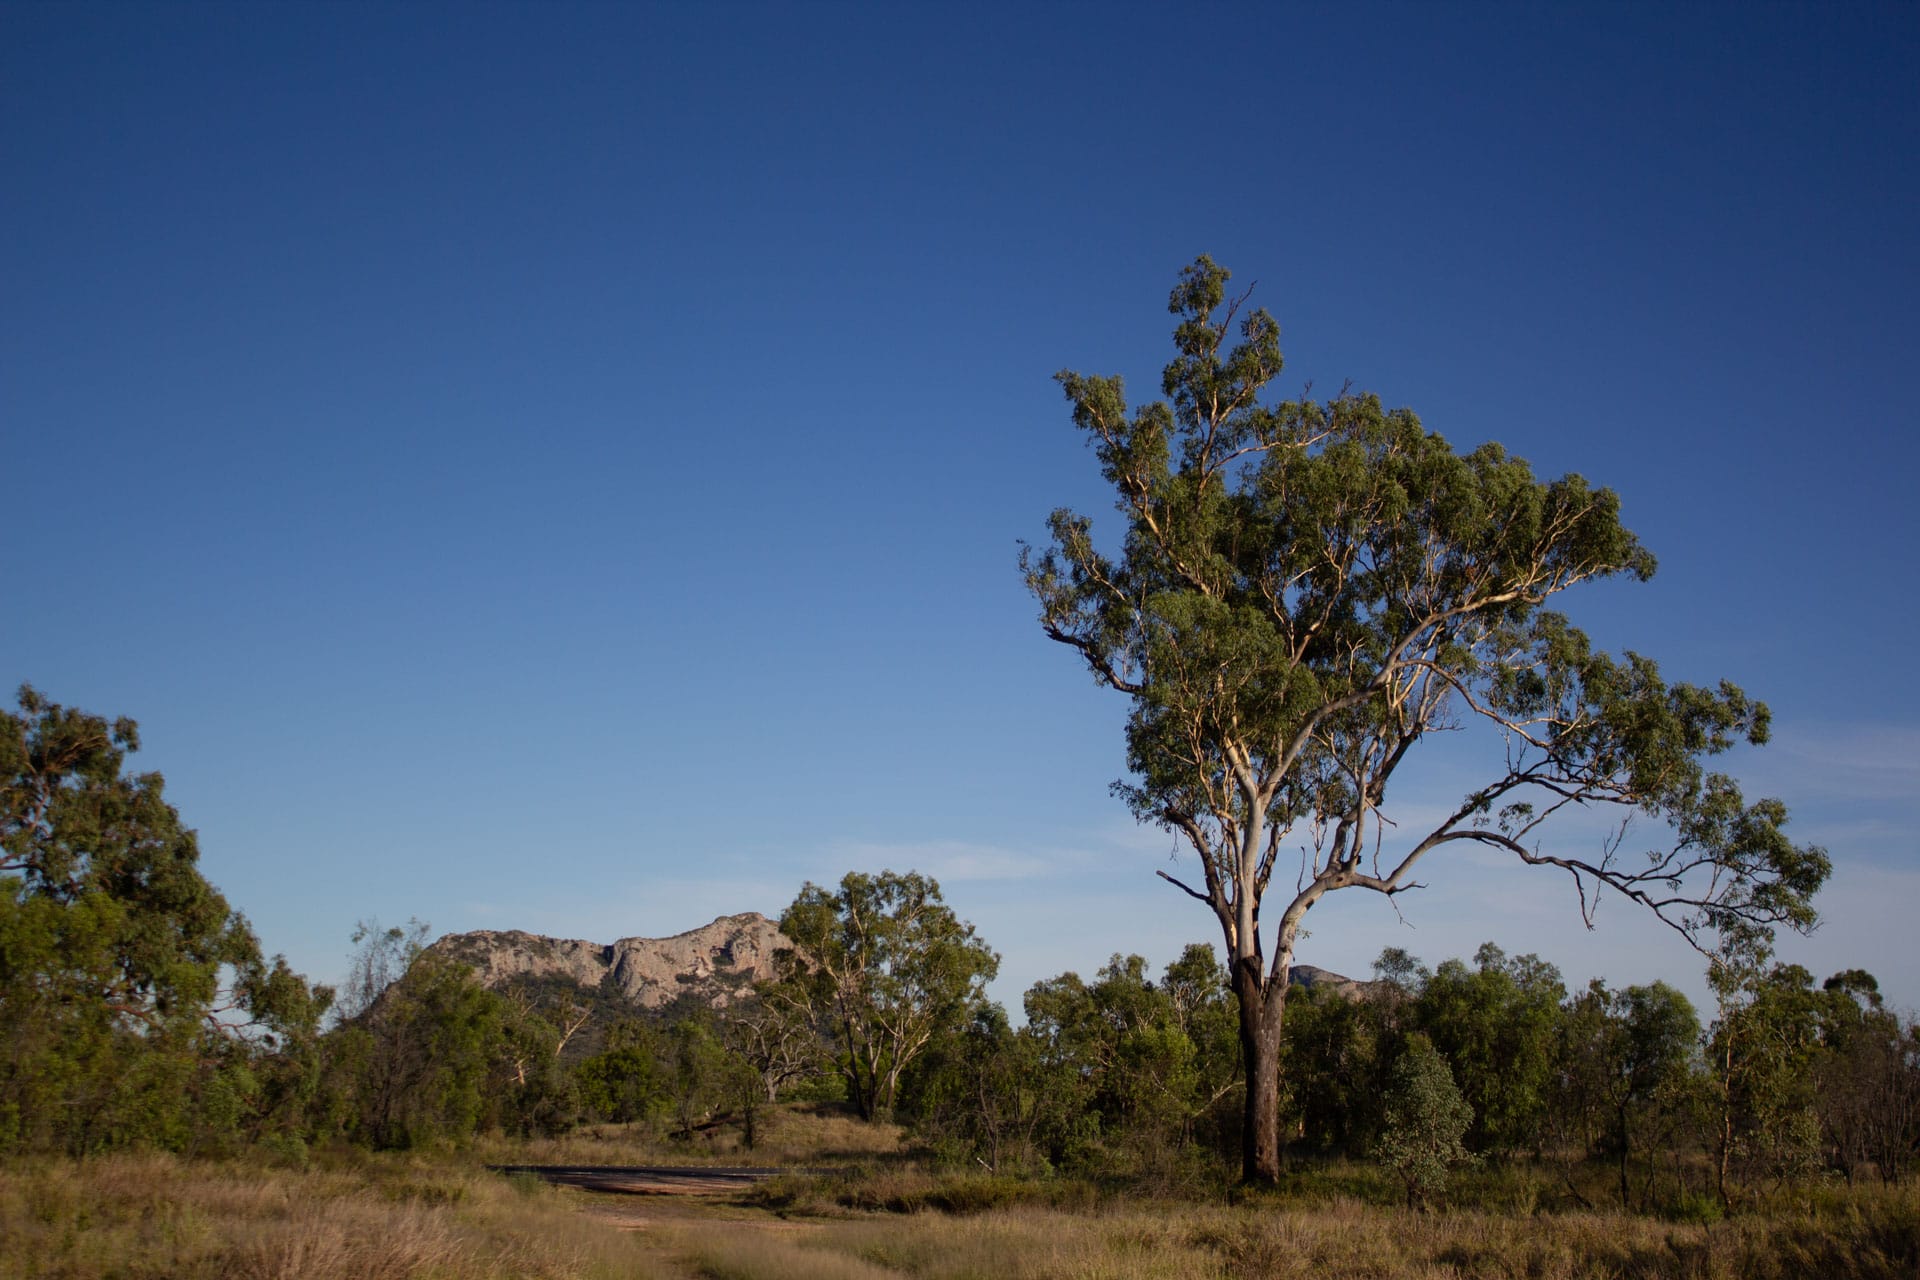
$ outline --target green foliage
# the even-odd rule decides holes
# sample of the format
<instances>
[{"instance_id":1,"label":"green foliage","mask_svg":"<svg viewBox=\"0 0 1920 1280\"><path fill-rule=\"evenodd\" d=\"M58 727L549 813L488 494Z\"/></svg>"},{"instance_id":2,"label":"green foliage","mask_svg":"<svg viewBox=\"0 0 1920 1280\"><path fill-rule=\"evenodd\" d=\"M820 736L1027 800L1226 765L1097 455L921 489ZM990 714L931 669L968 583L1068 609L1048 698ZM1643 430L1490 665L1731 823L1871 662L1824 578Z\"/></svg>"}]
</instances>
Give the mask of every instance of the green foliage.
<instances>
[{"instance_id":1,"label":"green foliage","mask_svg":"<svg viewBox=\"0 0 1920 1280\"><path fill-rule=\"evenodd\" d=\"M1767 737L1767 709L1735 687L1668 684L1649 658L1601 654L1547 601L1586 580L1652 574L1655 560L1620 522L1617 495L1574 474L1544 482L1495 443L1461 454L1406 409L1389 410L1370 394L1269 404L1261 397L1282 366L1276 321L1226 293L1228 273L1204 256L1185 269L1169 300L1176 352L1160 383L1166 399L1129 412L1121 378L1057 375L1125 521L1117 555L1097 544L1090 519L1063 508L1052 514L1048 549L1022 548L1021 567L1047 636L1076 650L1096 680L1128 697L1127 779L1115 785L1139 819L1170 830L1198 856L1200 884L1172 881L1216 916L1244 1025L1249 1179L1278 1176L1278 1058L1288 972L1304 915L1326 893L1355 886L1391 895L1415 887L1414 869L1432 849L1463 840L1570 873L1585 905L1605 886L1643 904L1689 934L1741 924L1811 926L1811 897L1828 873L1824 852L1789 842L1778 801L1747 802L1732 779L1705 769L1708 757ZM1504 766L1431 827L1396 829L1388 784L1411 750L1436 730L1474 728L1497 741ZM1558 812L1591 806L1661 818L1667 835L1636 859L1614 841L1590 858L1550 850L1540 839ZM1299 830L1311 857L1289 902L1264 917L1277 932L1270 950L1260 937L1261 904L1288 834ZM1499 1116L1489 1122L1504 1131L1524 1118Z\"/></svg>"},{"instance_id":2,"label":"green foliage","mask_svg":"<svg viewBox=\"0 0 1920 1280\"><path fill-rule=\"evenodd\" d=\"M1142 956L1113 957L1090 987L1072 973L1034 987L1025 1000L1030 1032L1044 1043L1046 1058L1072 1074L1055 1093L1081 1113L1096 1116L1112 1156L1124 1151L1134 1162L1166 1152L1185 1137L1201 1102L1197 1046L1180 1025L1171 993L1149 981ZM1070 1112L1054 1122L1070 1134L1074 1118Z\"/></svg>"},{"instance_id":3,"label":"green foliage","mask_svg":"<svg viewBox=\"0 0 1920 1280\"><path fill-rule=\"evenodd\" d=\"M1373 1156L1402 1179L1409 1207L1419 1207L1444 1189L1450 1167L1476 1159L1462 1141L1473 1120L1472 1109L1458 1089L1444 1059L1423 1036L1411 1037L1392 1071L1384 1101L1381 1129L1372 1146Z\"/></svg>"},{"instance_id":4,"label":"green foliage","mask_svg":"<svg viewBox=\"0 0 1920 1280\"><path fill-rule=\"evenodd\" d=\"M1756 1180L1811 1172L1820 1158L1820 1134L1813 1090L1820 1051L1822 997L1812 989L1811 975L1798 966L1773 963L1768 938L1754 931L1732 930L1715 956L1708 975L1720 1007L1707 1041L1707 1134L1714 1161L1717 1193L1728 1206L1750 1189Z\"/></svg>"},{"instance_id":5,"label":"green foliage","mask_svg":"<svg viewBox=\"0 0 1920 1280\"><path fill-rule=\"evenodd\" d=\"M1825 1050L1815 1068L1815 1104L1832 1165L1851 1183L1862 1171L1872 1170L1887 1184L1903 1180L1920 1154L1920 1028L1903 1022L1883 1005L1875 979L1855 969L1829 978L1822 988L1822 1041Z\"/></svg>"},{"instance_id":6,"label":"green foliage","mask_svg":"<svg viewBox=\"0 0 1920 1280\"><path fill-rule=\"evenodd\" d=\"M914 1117L916 1133L933 1148L944 1162L964 1167L981 1166L994 1173L1036 1165L1035 1132L1045 1111L1035 1077L1038 1064L1034 1037L1011 1029L1005 1011L996 1003L982 1004L962 1033L941 1039L922 1057L908 1077L902 1098Z\"/></svg>"},{"instance_id":7,"label":"green foliage","mask_svg":"<svg viewBox=\"0 0 1920 1280\"><path fill-rule=\"evenodd\" d=\"M1327 988L1308 988L1289 997L1283 1054L1284 1111L1307 1151L1358 1155L1378 1126L1387 1070L1403 1039L1394 1022L1394 1006L1389 998L1350 1000Z\"/></svg>"},{"instance_id":8,"label":"green foliage","mask_svg":"<svg viewBox=\"0 0 1920 1280\"><path fill-rule=\"evenodd\" d=\"M417 952L404 973L357 1019L328 1036L329 1066L335 1098L330 1112L345 1136L378 1149L408 1148L466 1139L482 1129L553 1132L571 1122L573 1107L556 1064L554 1030L528 1010L481 986L466 966L430 952Z\"/></svg>"},{"instance_id":9,"label":"green foliage","mask_svg":"<svg viewBox=\"0 0 1920 1280\"><path fill-rule=\"evenodd\" d=\"M23 685L16 714L0 712L0 1149L64 1150L79 1154L143 1142L183 1150L216 1150L285 1125L287 1108L310 1086L313 1036L331 993L310 987L277 957L267 962L246 922L199 872L197 840L165 798L159 774L126 775L122 764L139 745L137 725L60 706Z\"/></svg>"},{"instance_id":10,"label":"green foliage","mask_svg":"<svg viewBox=\"0 0 1920 1280\"><path fill-rule=\"evenodd\" d=\"M1583 1146L1588 1153L1611 1158L1616 1166L1618 1195L1624 1208L1635 1205L1631 1176L1636 1155L1642 1160L1640 1204L1648 1203L1657 1170L1656 1156L1678 1140L1698 1091L1697 1068L1700 1025L1689 1000L1664 982L1612 992L1596 979L1583 994L1569 1004L1560 1018L1556 1055L1557 1101L1553 1129L1561 1144Z\"/></svg>"},{"instance_id":11,"label":"green foliage","mask_svg":"<svg viewBox=\"0 0 1920 1280\"><path fill-rule=\"evenodd\" d=\"M721 1023L709 1008L689 1008L667 1026L663 1036L665 1078L680 1138L691 1138L695 1129L721 1111L737 1106L744 1110L745 1142L750 1149L755 1143L754 1118L764 1095L758 1076L725 1039Z\"/></svg>"},{"instance_id":12,"label":"green foliage","mask_svg":"<svg viewBox=\"0 0 1920 1280\"><path fill-rule=\"evenodd\" d=\"M1873 976L1857 969L1836 974L1818 989L1803 967L1775 963L1765 937L1735 931L1716 954L1708 975L1720 1007L1706 1044L1704 1132L1716 1173L1716 1192L1727 1206L1756 1196L1774 1184L1827 1167L1851 1181L1868 1169L1890 1184L1905 1178L1920 1151L1920 1029L1884 1008Z\"/></svg>"},{"instance_id":13,"label":"green foliage","mask_svg":"<svg viewBox=\"0 0 1920 1280\"><path fill-rule=\"evenodd\" d=\"M661 1035L649 1022L628 1018L614 1025L606 1034L602 1050L578 1063L573 1073L580 1101L587 1115L598 1120L625 1123L649 1120L667 1111L671 1090L662 1063L665 1054Z\"/></svg>"},{"instance_id":14,"label":"green foliage","mask_svg":"<svg viewBox=\"0 0 1920 1280\"><path fill-rule=\"evenodd\" d=\"M1513 1152L1538 1146L1546 1113L1558 1021L1565 991L1557 969L1529 954L1509 960L1497 946L1489 942L1479 949L1472 971L1458 961L1447 961L1427 979L1413 1010L1414 1021L1452 1066L1453 1073L1476 1118L1467 1139L1473 1150Z\"/></svg>"},{"instance_id":15,"label":"green foliage","mask_svg":"<svg viewBox=\"0 0 1920 1280\"><path fill-rule=\"evenodd\" d=\"M849 872L834 893L808 882L781 918L780 929L796 946L781 953L785 991L798 1000L835 1043L848 1094L864 1119L882 1118L892 1113L906 1068L938 1037L956 1032L984 1000L984 986L997 973L998 957L944 904L936 881L916 873L885 872L875 876Z\"/></svg>"},{"instance_id":16,"label":"green foliage","mask_svg":"<svg viewBox=\"0 0 1920 1280\"><path fill-rule=\"evenodd\" d=\"M803 1087L823 1074L827 1061L827 1048L810 1016L806 995L778 982L760 983L752 996L729 1004L722 1017L722 1034L730 1050L747 1066L758 1083L758 1101L775 1102L785 1090Z\"/></svg>"},{"instance_id":17,"label":"green foliage","mask_svg":"<svg viewBox=\"0 0 1920 1280\"><path fill-rule=\"evenodd\" d=\"M1000 1170L1022 1169L1138 1176L1182 1176L1206 1148L1223 1146L1218 1103L1238 1086L1238 1047L1233 1016L1218 964L1208 947L1191 945L1154 983L1141 956L1115 956L1090 985L1071 972L1035 984L1024 998L1028 1025L1015 1031L998 1005L983 1005L962 1033L937 1039L909 1076L902 1103L918 1134L951 1163Z\"/></svg>"}]
</instances>

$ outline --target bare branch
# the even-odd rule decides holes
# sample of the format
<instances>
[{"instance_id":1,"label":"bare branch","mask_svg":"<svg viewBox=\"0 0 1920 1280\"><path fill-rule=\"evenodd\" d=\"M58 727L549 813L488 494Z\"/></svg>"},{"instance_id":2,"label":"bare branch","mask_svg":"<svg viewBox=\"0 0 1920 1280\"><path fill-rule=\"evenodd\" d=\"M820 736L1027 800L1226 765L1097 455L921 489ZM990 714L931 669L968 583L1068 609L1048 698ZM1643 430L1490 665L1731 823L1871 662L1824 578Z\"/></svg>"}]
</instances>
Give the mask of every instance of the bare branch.
<instances>
[{"instance_id":1,"label":"bare branch","mask_svg":"<svg viewBox=\"0 0 1920 1280\"><path fill-rule=\"evenodd\" d=\"M1170 874L1163 869L1157 869L1156 875L1195 899L1210 906L1214 905L1212 899L1206 894L1195 890Z\"/></svg>"}]
</instances>

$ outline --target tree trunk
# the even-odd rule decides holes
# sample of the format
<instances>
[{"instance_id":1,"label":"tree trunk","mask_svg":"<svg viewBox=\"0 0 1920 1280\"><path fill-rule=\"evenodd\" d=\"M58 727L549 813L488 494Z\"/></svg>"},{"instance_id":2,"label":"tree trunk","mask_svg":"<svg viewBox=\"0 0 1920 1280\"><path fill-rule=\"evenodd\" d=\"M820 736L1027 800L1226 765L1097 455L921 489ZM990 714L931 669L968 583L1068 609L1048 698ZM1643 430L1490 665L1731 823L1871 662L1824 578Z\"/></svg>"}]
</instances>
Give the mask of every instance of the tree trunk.
<instances>
[{"instance_id":1,"label":"tree trunk","mask_svg":"<svg viewBox=\"0 0 1920 1280\"><path fill-rule=\"evenodd\" d=\"M1286 992L1285 980L1275 983L1265 982L1258 956L1236 962L1233 978L1240 1014L1240 1036L1246 1085L1243 1115L1243 1182L1274 1184L1280 1177L1278 1093L1282 1023Z\"/></svg>"},{"instance_id":2,"label":"tree trunk","mask_svg":"<svg viewBox=\"0 0 1920 1280\"><path fill-rule=\"evenodd\" d=\"M862 1120L872 1122L876 1115L875 1105L878 1089L877 1073L871 1061L864 1064L869 1068L864 1077L862 1071L863 1047L855 1031L851 1016L841 1015L841 1039L846 1051L846 1058L842 1073L847 1083L849 1096Z\"/></svg>"},{"instance_id":3,"label":"tree trunk","mask_svg":"<svg viewBox=\"0 0 1920 1280\"><path fill-rule=\"evenodd\" d=\"M1630 1150L1627 1134L1627 1122L1623 1114L1619 1122L1618 1186L1623 1211L1628 1212L1632 1211L1629 1183L1629 1168Z\"/></svg>"}]
</instances>

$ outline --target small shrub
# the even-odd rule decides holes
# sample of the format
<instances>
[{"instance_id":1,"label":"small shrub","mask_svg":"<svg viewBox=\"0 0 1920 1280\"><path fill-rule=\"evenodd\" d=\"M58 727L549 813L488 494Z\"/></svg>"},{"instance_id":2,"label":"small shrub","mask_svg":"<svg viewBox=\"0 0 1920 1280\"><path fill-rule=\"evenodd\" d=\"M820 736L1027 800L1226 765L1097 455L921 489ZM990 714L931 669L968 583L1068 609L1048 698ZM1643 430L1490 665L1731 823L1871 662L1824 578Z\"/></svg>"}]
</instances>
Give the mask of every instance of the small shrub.
<instances>
[{"instance_id":1,"label":"small shrub","mask_svg":"<svg viewBox=\"0 0 1920 1280\"><path fill-rule=\"evenodd\" d=\"M1677 1198L1667 1209L1665 1216L1672 1222L1706 1225L1717 1223L1722 1219L1724 1212L1720 1200L1713 1195L1699 1192L1686 1192Z\"/></svg>"},{"instance_id":2,"label":"small shrub","mask_svg":"<svg viewBox=\"0 0 1920 1280\"><path fill-rule=\"evenodd\" d=\"M1472 1121L1472 1109L1462 1096L1444 1059L1423 1036L1415 1034L1395 1066L1385 1098L1381 1130L1372 1147L1374 1157L1398 1175L1405 1186L1408 1208L1423 1208L1430 1198L1444 1189L1450 1166L1475 1160L1462 1141Z\"/></svg>"},{"instance_id":3,"label":"small shrub","mask_svg":"<svg viewBox=\"0 0 1920 1280\"><path fill-rule=\"evenodd\" d=\"M284 1133L266 1135L260 1142L260 1149L268 1154L279 1167L300 1171L307 1170L311 1161L311 1153L307 1143L298 1134Z\"/></svg>"}]
</instances>

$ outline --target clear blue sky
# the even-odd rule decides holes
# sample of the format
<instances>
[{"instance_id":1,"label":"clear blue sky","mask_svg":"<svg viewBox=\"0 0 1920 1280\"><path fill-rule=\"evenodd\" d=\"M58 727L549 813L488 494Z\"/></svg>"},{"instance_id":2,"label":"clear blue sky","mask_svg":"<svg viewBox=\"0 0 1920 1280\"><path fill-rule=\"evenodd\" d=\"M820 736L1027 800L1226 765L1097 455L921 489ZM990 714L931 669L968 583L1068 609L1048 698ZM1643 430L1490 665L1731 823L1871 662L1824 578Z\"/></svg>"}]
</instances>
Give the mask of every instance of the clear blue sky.
<instances>
[{"instance_id":1,"label":"clear blue sky","mask_svg":"<svg viewBox=\"0 0 1920 1280\"><path fill-rule=\"evenodd\" d=\"M1050 374L1065 366L1158 387L1175 272L1202 251L1229 266L1283 324L1283 391L1371 388L1463 446L1495 438L1550 475L1573 469L1616 488L1660 575L1565 599L1601 642L1653 654L1674 678L1734 680L1773 704L1776 744L1737 762L1752 791L1780 795L1836 862L1825 931L1784 951L1817 971L1867 966L1903 1005L1920 1004L1920 880L1914 366L1920 343L1920 9L1912 5L1545 6L105 5L0 6L0 484L6 518L0 681L138 720L217 885L305 972L337 978L359 917L596 938L673 933L737 909L778 913L804 881L884 866L928 870L1006 958L998 995L1129 950L1162 964L1213 922L1153 876L1172 846L1112 801L1122 707L1040 634L1013 560L1056 504L1109 512ZM1615 902L1586 934L1564 881L1456 859L1418 900L1329 902L1300 959L1357 974L1389 943L1436 961L1492 939L1587 975L1701 987L1698 957Z\"/></svg>"}]
</instances>

